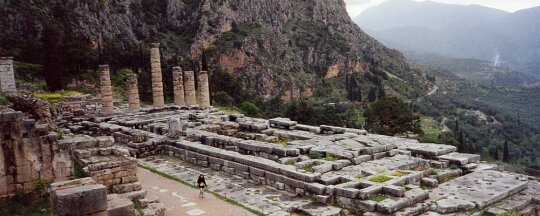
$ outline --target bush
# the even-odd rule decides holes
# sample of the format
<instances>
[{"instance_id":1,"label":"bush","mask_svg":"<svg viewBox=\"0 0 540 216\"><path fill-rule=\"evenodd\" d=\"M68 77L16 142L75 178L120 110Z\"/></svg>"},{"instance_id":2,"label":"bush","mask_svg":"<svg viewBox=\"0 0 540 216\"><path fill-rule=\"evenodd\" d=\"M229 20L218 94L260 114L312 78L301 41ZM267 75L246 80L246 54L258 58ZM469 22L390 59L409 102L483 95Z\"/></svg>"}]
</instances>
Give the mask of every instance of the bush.
<instances>
[{"instance_id":1,"label":"bush","mask_svg":"<svg viewBox=\"0 0 540 216\"><path fill-rule=\"evenodd\" d=\"M261 110L253 103L248 101L244 101L239 107L243 114L244 114L251 117L260 117L261 113Z\"/></svg>"},{"instance_id":2,"label":"bush","mask_svg":"<svg viewBox=\"0 0 540 216\"><path fill-rule=\"evenodd\" d=\"M215 92L212 97L214 101L214 103L223 106L230 106L234 104L235 102L234 98L231 97L227 92L219 91L217 92Z\"/></svg>"},{"instance_id":3,"label":"bush","mask_svg":"<svg viewBox=\"0 0 540 216\"><path fill-rule=\"evenodd\" d=\"M1 97L0 98L0 105L7 105L8 103L8 102L5 98Z\"/></svg>"}]
</instances>

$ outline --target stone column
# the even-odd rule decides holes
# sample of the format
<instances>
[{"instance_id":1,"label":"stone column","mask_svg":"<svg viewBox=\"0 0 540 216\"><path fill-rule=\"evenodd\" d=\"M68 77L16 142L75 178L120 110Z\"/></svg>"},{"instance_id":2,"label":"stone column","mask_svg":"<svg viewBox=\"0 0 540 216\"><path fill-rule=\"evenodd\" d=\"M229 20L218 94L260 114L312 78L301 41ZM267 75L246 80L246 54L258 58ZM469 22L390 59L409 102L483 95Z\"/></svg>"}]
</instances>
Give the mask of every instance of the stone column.
<instances>
[{"instance_id":1,"label":"stone column","mask_svg":"<svg viewBox=\"0 0 540 216\"><path fill-rule=\"evenodd\" d=\"M112 114L114 110L113 105L113 96L111 82L110 77L109 66L107 65L100 65L99 68L101 75L100 81L101 87L101 105L102 103L101 113L106 114Z\"/></svg>"},{"instance_id":2,"label":"stone column","mask_svg":"<svg viewBox=\"0 0 540 216\"><path fill-rule=\"evenodd\" d=\"M198 78L199 92L199 106L202 107L210 107L210 95L209 90L208 75L207 71L200 71Z\"/></svg>"},{"instance_id":3,"label":"stone column","mask_svg":"<svg viewBox=\"0 0 540 216\"><path fill-rule=\"evenodd\" d=\"M196 98L195 81L194 72L192 71L186 71L184 74L184 78L185 96L185 100L186 106L192 106L196 104Z\"/></svg>"},{"instance_id":4,"label":"stone column","mask_svg":"<svg viewBox=\"0 0 540 216\"><path fill-rule=\"evenodd\" d=\"M1 57L0 60L0 82L1 92L5 93L9 93L16 92L15 75L13 67L13 57Z\"/></svg>"},{"instance_id":5,"label":"stone column","mask_svg":"<svg viewBox=\"0 0 540 216\"><path fill-rule=\"evenodd\" d=\"M164 105L164 98L163 87L161 67L160 58L159 43L150 43L151 53L151 58L150 56L151 63L152 83L153 105L156 107L160 107Z\"/></svg>"},{"instance_id":6,"label":"stone column","mask_svg":"<svg viewBox=\"0 0 540 216\"><path fill-rule=\"evenodd\" d=\"M128 100L129 110L132 111L136 110L140 108L140 101L138 87L137 75L135 74L131 74L127 76L128 92Z\"/></svg>"},{"instance_id":7,"label":"stone column","mask_svg":"<svg viewBox=\"0 0 540 216\"><path fill-rule=\"evenodd\" d=\"M184 92L184 87L182 71L181 67L173 67L173 78L174 98L174 102L176 105L183 106L185 105Z\"/></svg>"}]
</instances>

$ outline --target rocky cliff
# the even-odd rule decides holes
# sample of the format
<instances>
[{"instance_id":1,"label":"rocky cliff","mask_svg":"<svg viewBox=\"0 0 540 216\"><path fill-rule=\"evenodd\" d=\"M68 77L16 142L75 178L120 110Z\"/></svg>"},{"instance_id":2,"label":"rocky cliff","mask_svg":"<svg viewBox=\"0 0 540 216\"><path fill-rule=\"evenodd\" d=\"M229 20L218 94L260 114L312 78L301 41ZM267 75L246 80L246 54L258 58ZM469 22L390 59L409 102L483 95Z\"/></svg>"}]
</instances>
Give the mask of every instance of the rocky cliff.
<instances>
[{"instance_id":1,"label":"rocky cliff","mask_svg":"<svg viewBox=\"0 0 540 216\"><path fill-rule=\"evenodd\" d=\"M186 70L208 67L213 74L219 72L238 80L248 93L266 98L278 96L285 100L302 96L311 96L325 80L333 80L339 87L348 88L350 75L355 74L356 83L369 83L376 76L397 78L402 82L415 85L423 83L421 75L410 66L399 52L387 48L363 32L349 17L342 0L185 0L32 0L24 1L0 0L0 7L0 55L14 55L18 60L42 65L48 86L54 89L66 85L59 77L75 78L90 70L95 70L99 63L109 63L113 70L124 68L143 69L139 79L148 78L148 42L161 42L166 80L170 80L169 72L172 66L181 65ZM221 89L214 80L211 88ZM391 89L393 85L386 85L385 89ZM170 88L171 84L166 83L166 88Z\"/></svg>"}]
</instances>

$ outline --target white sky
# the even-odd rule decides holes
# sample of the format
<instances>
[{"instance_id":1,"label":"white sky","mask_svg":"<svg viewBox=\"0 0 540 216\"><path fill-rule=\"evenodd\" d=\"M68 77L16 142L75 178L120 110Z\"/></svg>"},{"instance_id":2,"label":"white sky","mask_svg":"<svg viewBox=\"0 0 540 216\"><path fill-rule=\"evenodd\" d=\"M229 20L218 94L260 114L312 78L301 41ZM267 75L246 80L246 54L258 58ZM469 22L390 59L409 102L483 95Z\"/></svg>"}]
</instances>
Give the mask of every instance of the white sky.
<instances>
[{"instance_id":1,"label":"white sky","mask_svg":"<svg viewBox=\"0 0 540 216\"><path fill-rule=\"evenodd\" d=\"M431 1L443 3L454 4L459 4L468 5L473 4L500 9L505 11L514 12L519 10L533 7L540 6L540 0L431 0ZM345 0L347 6L347 10L349 14L353 18L358 15L364 10L372 6L377 5L387 0ZM417 1L426 1L424 0L414 0Z\"/></svg>"}]
</instances>

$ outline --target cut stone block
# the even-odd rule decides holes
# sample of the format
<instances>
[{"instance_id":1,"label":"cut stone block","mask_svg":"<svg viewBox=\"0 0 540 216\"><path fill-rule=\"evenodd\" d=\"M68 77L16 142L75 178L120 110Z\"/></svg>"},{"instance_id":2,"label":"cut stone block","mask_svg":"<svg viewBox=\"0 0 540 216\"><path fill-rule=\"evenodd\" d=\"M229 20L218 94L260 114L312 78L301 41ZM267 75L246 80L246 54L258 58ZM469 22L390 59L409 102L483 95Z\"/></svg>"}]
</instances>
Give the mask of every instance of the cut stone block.
<instances>
[{"instance_id":1,"label":"cut stone block","mask_svg":"<svg viewBox=\"0 0 540 216\"><path fill-rule=\"evenodd\" d=\"M69 215L85 215L99 212L107 210L107 188L103 185L98 184L94 185L86 185L64 189L60 189L55 191L51 194L53 203L53 207L56 214L60 216Z\"/></svg>"}]
</instances>

